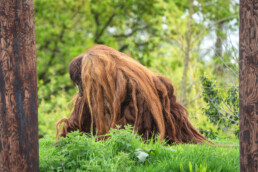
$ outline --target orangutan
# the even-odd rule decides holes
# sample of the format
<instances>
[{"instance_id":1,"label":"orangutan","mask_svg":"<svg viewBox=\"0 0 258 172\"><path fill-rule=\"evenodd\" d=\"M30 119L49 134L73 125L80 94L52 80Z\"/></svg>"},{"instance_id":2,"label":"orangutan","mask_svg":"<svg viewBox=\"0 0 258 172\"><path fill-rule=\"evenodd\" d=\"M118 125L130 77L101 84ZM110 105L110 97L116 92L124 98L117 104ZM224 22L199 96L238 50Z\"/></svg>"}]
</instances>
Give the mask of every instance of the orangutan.
<instances>
[{"instance_id":1,"label":"orangutan","mask_svg":"<svg viewBox=\"0 0 258 172\"><path fill-rule=\"evenodd\" d=\"M65 137L67 133L78 129L83 132L90 133L91 131L95 134L101 136L107 134L111 128L115 128L117 125L124 126L129 124L133 126L135 131L145 139L152 136L160 135L160 140L166 139L170 143L198 143L209 142L206 138L201 135L193 126L190 122L187 116L187 111L176 99L173 86L167 78L153 74L152 72L135 60L127 55L120 52L112 48L102 45L98 45L90 49L85 53L73 59L69 65L70 79L78 86L79 92L74 96L75 102L72 113L69 118L61 119L57 124L57 137L61 136ZM58 134L58 126L64 123L60 134Z\"/></svg>"}]
</instances>

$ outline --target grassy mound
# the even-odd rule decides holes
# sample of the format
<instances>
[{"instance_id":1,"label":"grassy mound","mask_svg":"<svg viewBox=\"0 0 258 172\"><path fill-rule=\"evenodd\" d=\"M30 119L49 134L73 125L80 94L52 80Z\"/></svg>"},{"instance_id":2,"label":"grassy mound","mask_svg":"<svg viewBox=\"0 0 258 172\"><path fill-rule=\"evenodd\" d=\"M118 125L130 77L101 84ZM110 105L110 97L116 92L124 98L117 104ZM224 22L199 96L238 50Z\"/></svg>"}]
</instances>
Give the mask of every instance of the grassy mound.
<instances>
[{"instance_id":1,"label":"grassy mound","mask_svg":"<svg viewBox=\"0 0 258 172\"><path fill-rule=\"evenodd\" d=\"M148 142L143 142L140 136L134 133L131 127L127 126L126 129L114 130L116 129L110 130L110 138L106 140L98 141L97 137L83 134L77 131L69 134L69 138L61 138L55 146L52 146L54 139L52 138L44 138L39 141L40 149L40 171L108 171L137 171L141 172L146 171L197 171L201 172L210 171L239 171L239 152L238 143L231 141L225 141L221 144L235 144L237 145L229 148L223 147L204 145L175 145L169 146L164 143L154 142L152 138ZM222 141L214 141L218 143Z\"/></svg>"}]
</instances>

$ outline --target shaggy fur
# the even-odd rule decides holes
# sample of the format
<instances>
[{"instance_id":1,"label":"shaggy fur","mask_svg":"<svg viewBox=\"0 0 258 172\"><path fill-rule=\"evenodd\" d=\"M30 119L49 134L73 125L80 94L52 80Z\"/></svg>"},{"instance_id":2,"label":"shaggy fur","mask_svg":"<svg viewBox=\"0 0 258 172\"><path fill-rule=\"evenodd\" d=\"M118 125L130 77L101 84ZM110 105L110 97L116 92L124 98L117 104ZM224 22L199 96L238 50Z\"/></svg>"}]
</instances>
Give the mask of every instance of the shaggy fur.
<instances>
[{"instance_id":1,"label":"shaggy fur","mask_svg":"<svg viewBox=\"0 0 258 172\"><path fill-rule=\"evenodd\" d=\"M57 123L57 137L61 136L65 137L67 133L78 129L83 132L90 133L92 128L95 135L103 135L109 132L110 128L115 128L117 124L123 126L129 124L133 126L136 131L146 139L153 135L160 134L160 140L167 139L169 143L201 143L207 141L191 124L187 116L187 111L182 105L177 102L173 87L169 80L162 76L158 76L154 74L149 70L138 62L127 55L106 46L100 45L92 48L84 54L79 56L72 60L69 66L69 70L71 79L79 87L79 93L74 97L75 101L73 111L70 117L62 119ZM60 134L58 134L58 126L64 123Z\"/></svg>"}]
</instances>

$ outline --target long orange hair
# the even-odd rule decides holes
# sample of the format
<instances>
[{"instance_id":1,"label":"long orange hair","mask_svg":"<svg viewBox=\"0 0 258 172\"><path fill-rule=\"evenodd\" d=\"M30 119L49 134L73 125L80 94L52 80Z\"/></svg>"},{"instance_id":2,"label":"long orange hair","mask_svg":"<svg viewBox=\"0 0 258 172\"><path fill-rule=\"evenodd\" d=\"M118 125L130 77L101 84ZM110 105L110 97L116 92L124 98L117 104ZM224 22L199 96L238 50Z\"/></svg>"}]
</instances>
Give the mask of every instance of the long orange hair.
<instances>
[{"instance_id":1,"label":"long orange hair","mask_svg":"<svg viewBox=\"0 0 258 172\"><path fill-rule=\"evenodd\" d=\"M64 123L61 133L56 135L65 136L69 132L78 129L84 132L89 132L93 127L93 132L98 135L105 135L111 128L115 128L117 124L123 126L128 124L132 125L137 132L145 138L149 136L160 134L160 140L166 139L171 143L175 142L178 143L201 143L207 140L191 125L187 115L187 111L181 104L177 102L173 87L169 80L162 76L155 75L149 70L138 62L127 55L103 45L99 45L89 49L86 53L75 58L70 64L70 74L72 81L78 84L82 92L81 98L78 94L75 97L76 100L73 111L70 117L61 120L56 124L58 126Z\"/></svg>"}]
</instances>

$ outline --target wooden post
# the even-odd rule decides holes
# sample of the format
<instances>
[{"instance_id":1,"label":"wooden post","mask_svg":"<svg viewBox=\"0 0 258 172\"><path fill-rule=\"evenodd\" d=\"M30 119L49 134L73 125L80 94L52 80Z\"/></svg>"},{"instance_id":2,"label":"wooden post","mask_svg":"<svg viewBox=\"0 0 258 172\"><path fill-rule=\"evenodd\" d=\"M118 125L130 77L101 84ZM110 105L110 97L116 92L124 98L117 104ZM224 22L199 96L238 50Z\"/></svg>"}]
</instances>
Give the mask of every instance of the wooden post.
<instances>
[{"instance_id":1,"label":"wooden post","mask_svg":"<svg viewBox=\"0 0 258 172\"><path fill-rule=\"evenodd\" d=\"M38 128L37 105L37 86L36 63L35 31L34 24L34 4L33 0L0 0L0 171L13 171L17 172L26 171L38 171Z\"/></svg>"},{"instance_id":2,"label":"wooden post","mask_svg":"<svg viewBox=\"0 0 258 172\"><path fill-rule=\"evenodd\" d=\"M240 37L239 44L240 57L239 62L239 79L240 113L240 168L242 172L258 172L258 0L240 0L240 26L239 33Z\"/></svg>"}]
</instances>

